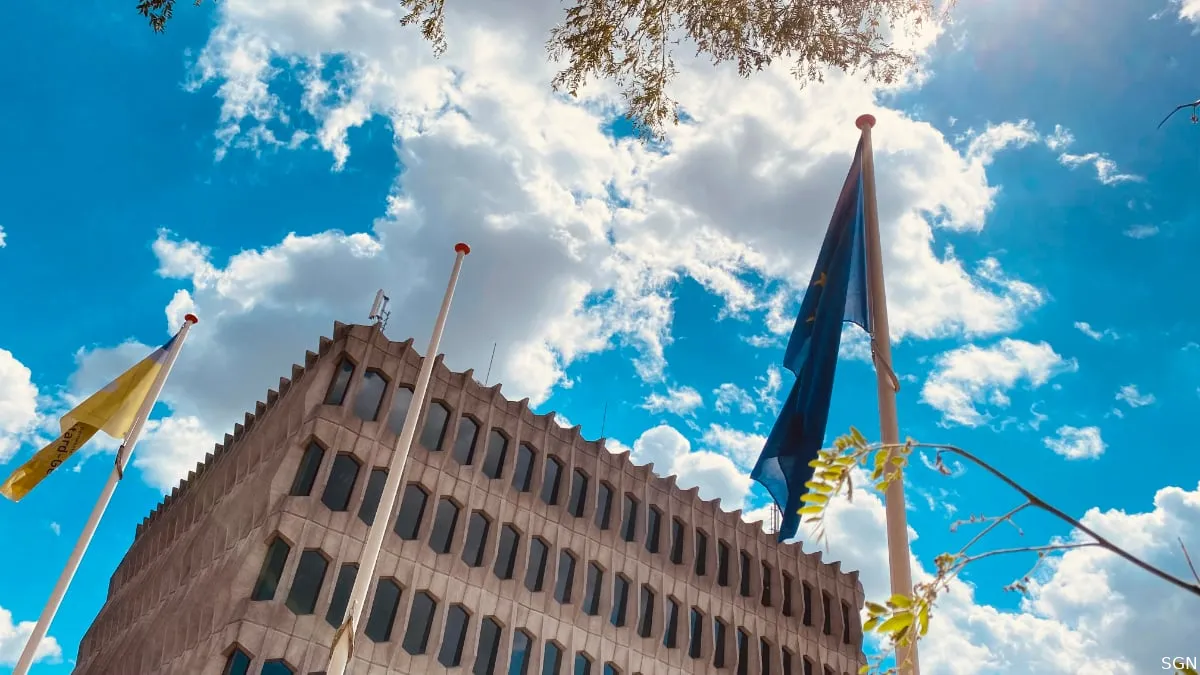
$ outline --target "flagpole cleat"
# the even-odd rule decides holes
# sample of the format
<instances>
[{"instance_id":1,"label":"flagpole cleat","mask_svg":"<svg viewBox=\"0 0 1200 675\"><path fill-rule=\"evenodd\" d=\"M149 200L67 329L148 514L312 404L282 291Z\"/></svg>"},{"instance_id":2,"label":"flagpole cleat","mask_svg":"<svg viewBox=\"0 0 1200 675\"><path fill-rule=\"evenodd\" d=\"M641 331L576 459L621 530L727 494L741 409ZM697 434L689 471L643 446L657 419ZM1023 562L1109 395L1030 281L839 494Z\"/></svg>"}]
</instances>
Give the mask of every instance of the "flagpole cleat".
<instances>
[{"instance_id":1,"label":"flagpole cleat","mask_svg":"<svg viewBox=\"0 0 1200 675\"><path fill-rule=\"evenodd\" d=\"M863 114L858 117L855 122L856 127L861 130L868 128L873 128L876 122L876 118L870 114Z\"/></svg>"}]
</instances>

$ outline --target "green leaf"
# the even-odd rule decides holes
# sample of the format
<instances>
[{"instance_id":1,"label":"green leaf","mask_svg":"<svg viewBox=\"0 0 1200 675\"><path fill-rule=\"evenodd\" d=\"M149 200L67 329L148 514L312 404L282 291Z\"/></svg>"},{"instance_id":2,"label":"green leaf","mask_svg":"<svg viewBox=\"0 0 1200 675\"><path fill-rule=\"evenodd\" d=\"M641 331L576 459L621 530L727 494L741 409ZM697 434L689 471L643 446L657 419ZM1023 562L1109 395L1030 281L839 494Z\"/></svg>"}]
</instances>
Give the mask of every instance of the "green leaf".
<instances>
[{"instance_id":1,"label":"green leaf","mask_svg":"<svg viewBox=\"0 0 1200 675\"><path fill-rule=\"evenodd\" d=\"M813 493L809 492L801 496L800 501L805 502L819 504L825 504L830 500L828 495Z\"/></svg>"},{"instance_id":2,"label":"green leaf","mask_svg":"<svg viewBox=\"0 0 1200 675\"><path fill-rule=\"evenodd\" d=\"M857 428L851 426L850 433L851 437L855 445L859 447L864 447L868 444L866 439Z\"/></svg>"},{"instance_id":3,"label":"green leaf","mask_svg":"<svg viewBox=\"0 0 1200 675\"><path fill-rule=\"evenodd\" d=\"M866 601L865 606L871 616L876 616L883 615L888 613L888 609L883 606L873 602Z\"/></svg>"},{"instance_id":4,"label":"green leaf","mask_svg":"<svg viewBox=\"0 0 1200 675\"><path fill-rule=\"evenodd\" d=\"M877 632L893 636L898 638L901 637L901 631L905 631L912 625L913 619L913 615L909 612L898 612L890 618L885 621L877 630Z\"/></svg>"},{"instance_id":5,"label":"green leaf","mask_svg":"<svg viewBox=\"0 0 1200 675\"><path fill-rule=\"evenodd\" d=\"M863 624L862 629L864 633L869 633L873 631L879 624L881 620L879 617L873 617L868 620Z\"/></svg>"},{"instance_id":6,"label":"green leaf","mask_svg":"<svg viewBox=\"0 0 1200 675\"><path fill-rule=\"evenodd\" d=\"M912 606L912 602L910 598L901 594L895 594L887 601L888 605L894 607L902 609L907 609Z\"/></svg>"},{"instance_id":7,"label":"green leaf","mask_svg":"<svg viewBox=\"0 0 1200 675\"><path fill-rule=\"evenodd\" d=\"M819 515L824 511L824 507L817 505L802 506L798 511L798 515Z\"/></svg>"}]
</instances>

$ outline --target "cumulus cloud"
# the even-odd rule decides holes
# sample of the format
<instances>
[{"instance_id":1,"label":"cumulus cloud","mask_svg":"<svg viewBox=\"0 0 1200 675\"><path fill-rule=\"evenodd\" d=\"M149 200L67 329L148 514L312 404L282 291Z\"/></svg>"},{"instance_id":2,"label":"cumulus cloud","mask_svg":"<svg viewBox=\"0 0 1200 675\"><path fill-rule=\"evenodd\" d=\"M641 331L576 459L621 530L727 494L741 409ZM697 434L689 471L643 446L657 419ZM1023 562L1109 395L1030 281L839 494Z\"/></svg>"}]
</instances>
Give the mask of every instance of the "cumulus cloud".
<instances>
[{"instance_id":1,"label":"cumulus cloud","mask_svg":"<svg viewBox=\"0 0 1200 675\"><path fill-rule=\"evenodd\" d=\"M9 666L14 666L35 626L36 621L22 621L15 624L12 612L0 606L0 665ZM46 636L39 645L35 653L34 663L40 662L53 664L62 663L62 648L53 636Z\"/></svg>"},{"instance_id":2,"label":"cumulus cloud","mask_svg":"<svg viewBox=\"0 0 1200 675\"><path fill-rule=\"evenodd\" d=\"M675 475L677 484L685 489L695 486L699 488L699 495L705 499L720 498L722 508L728 511L742 508L750 486L750 480L727 456L707 450L692 451L690 442L678 430L665 423L645 431L634 443L631 460L638 464L652 463L654 472L661 476Z\"/></svg>"},{"instance_id":3,"label":"cumulus cloud","mask_svg":"<svg viewBox=\"0 0 1200 675\"><path fill-rule=\"evenodd\" d=\"M752 469L766 442L766 436L741 431L728 427L712 423L703 435L702 440L706 447L717 451L729 457L740 467L747 471Z\"/></svg>"},{"instance_id":4,"label":"cumulus cloud","mask_svg":"<svg viewBox=\"0 0 1200 675\"><path fill-rule=\"evenodd\" d=\"M1115 396L1116 400L1126 403L1129 407L1134 408L1142 407L1150 405L1156 402L1156 398L1152 393L1146 394L1141 393L1136 384L1130 384L1121 387Z\"/></svg>"},{"instance_id":5,"label":"cumulus cloud","mask_svg":"<svg viewBox=\"0 0 1200 675\"><path fill-rule=\"evenodd\" d=\"M641 406L653 414L667 412L681 416L691 415L704 404L700 393L691 387L684 386L676 388L669 387L665 395L656 392L649 394Z\"/></svg>"},{"instance_id":6,"label":"cumulus cloud","mask_svg":"<svg viewBox=\"0 0 1200 675\"><path fill-rule=\"evenodd\" d=\"M0 464L8 461L14 455L24 439L34 431L39 422L38 409L38 388L32 383L32 372L9 351L0 348Z\"/></svg>"},{"instance_id":7,"label":"cumulus cloud","mask_svg":"<svg viewBox=\"0 0 1200 675\"><path fill-rule=\"evenodd\" d=\"M1056 429L1056 436L1043 439L1045 446L1057 454L1068 459L1092 459L1097 458L1103 454L1107 446L1102 439L1100 428L1093 426L1080 428L1064 425Z\"/></svg>"},{"instance_id":8,"label":"cumulus cloud","mask_svg":"<svg viewBox=\"0 0 1200 675\"><path fill-rule=\"evenodd\" d=\"M979 410L984 404L999 408L1007 407L1009 403L1007 392L1022 382L1033 388L1042 386L1059 373L1076 371L1077 363L1072 359L1065 359L1046 342L1032 343L1021 340L1006 338L989 347L969 345L939 355L922 389L920 400L943 413L943 423L975 427L985 424L991 416Z\"/></svg>"}]
</instances>

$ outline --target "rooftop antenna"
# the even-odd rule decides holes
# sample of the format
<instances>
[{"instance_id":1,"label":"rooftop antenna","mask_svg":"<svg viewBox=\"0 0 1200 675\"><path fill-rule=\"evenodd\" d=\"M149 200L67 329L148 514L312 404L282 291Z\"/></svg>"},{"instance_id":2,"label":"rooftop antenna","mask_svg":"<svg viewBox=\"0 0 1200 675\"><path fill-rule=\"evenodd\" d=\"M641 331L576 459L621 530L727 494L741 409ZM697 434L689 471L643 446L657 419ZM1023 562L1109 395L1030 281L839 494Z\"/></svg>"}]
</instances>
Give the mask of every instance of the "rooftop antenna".
<instances>
[{"instance_id":1,"label":"rooftop antenna","mask_svg":"<svg viewBox=\"0 0 1200 675\"><path fill-rule=\"evenodd\" d=\"M606 400L604 407L602 415L602 425L600 437L605 439L605 434L607 411L608 403Z\"/></svg>"},{"instance_id":2,"label":"rooftop antenna","mask_svg":"<svg viewBox=\"0 0 1200 675\"><path fill-rule=\"evenodd\" d=\"M390 316L389 303L389 298L385 293L383 289L379 289L376 295L369 315L368 320L374 321L381 331L386 328L387 322Z\"/></svg>"},{"instance_id":3,"label":"rooftop antenna","mask_svg":"<svg viewBox=\"0 0 1200 675\"><path fill-rule=\"evenodd\" d=\"M780 519L781 514L779 508L772 502L770 510L770 522L772 533L777 534L781 526Z\"/></svg>"},{"instance_id":4,"label":"rooftop antenna","mask_svg":"<svg viewBox=\"0 0 1200 675\"><path fill-rule=\"evenodd\" d=\"M497 343L494 342L493 349L489 360L489 364L485 378L484 386L486 387L490 381L490 374L494 360L496 349Z\"/></svg>"}]
</instances>

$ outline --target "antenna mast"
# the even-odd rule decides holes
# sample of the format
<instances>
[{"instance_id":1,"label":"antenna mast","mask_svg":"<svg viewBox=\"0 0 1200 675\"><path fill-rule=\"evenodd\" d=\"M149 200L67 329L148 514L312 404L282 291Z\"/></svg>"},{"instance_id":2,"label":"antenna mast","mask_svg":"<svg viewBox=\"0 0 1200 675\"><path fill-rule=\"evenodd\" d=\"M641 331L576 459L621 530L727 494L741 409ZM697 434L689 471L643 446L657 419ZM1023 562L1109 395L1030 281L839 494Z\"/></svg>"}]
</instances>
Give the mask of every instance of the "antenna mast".
<instances>
[{"instance_id":1,"label":"antenna mast","mask_svg":"<svg viewBox=\"0 0 1200 675\"><path fill-rule=\"evenodd\" d=\"M606 421L607 415L608 402L606 400L604 407L602 415L602 419L601 432L600 436L602 439L605 438Z\"/></svg>"},{"instance_id":2,"label":"antenna mast","mask_svg":"<svg viewBox=\"0 0 1200 675\"><path fill-rule=\"evenodd\" d=\"M489 360L489 364L485 378L484 386L488 385L490 381L490 373L493 365L497 344L498 343L494 342L493 349Z\"/></svg>"},{"instance_id":3,"label":"antenna mast","mask_svg":"<svg viewBox=\"0 0 1200 675\"><path fill-rule=\"evenodd\" d=\"M379 289L375 297L368 319L375 322L375 325L379 327L381 331L385 329L390 316L389 303L389 298L385 293L383 289Z\"/></svg>"}]
</instances>

